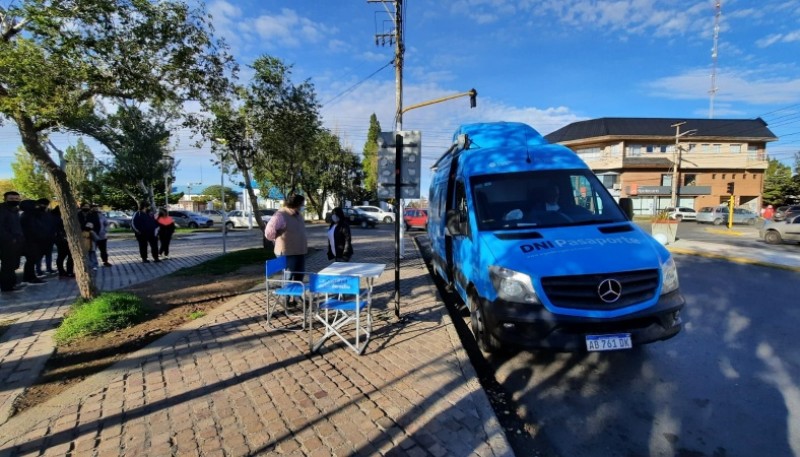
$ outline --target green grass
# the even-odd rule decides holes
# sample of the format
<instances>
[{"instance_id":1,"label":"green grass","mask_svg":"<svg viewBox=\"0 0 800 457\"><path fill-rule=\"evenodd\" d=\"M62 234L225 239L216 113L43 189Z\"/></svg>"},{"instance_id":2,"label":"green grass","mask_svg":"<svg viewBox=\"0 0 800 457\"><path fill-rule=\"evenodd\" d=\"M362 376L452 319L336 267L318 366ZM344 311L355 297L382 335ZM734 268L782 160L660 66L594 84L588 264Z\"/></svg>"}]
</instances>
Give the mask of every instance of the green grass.
<instances>
[{"instance_id":1,"label":"green grass","mask_svg":"<svg viewBox=\"0 0 800 457\"><path fill-rule=\"evenodd\" d=\"M56 331L54 339L61 344L70 342L88 336L98 335L122 328L129 327L146 319L150 311L137 296L129 293L112 292L102 294L97 298L88 302L80 301L75 303L66 317Z\"/></svg>"},{"instance_id":2,"label":"green grass","mask_svg":"<svg viewBox=\"0 0 800 457\"><path fill-rule=\"evenodd\" d=\"M190 313L188 317L192 320L195 320L203 317L206 316L206 313L202 311L195 311L191 313Z\"/></svg>"},{"instance_id":3,"label":"green grass","mask_svg":"<svg viewBox=\"0 0 800 457\"><path fill-rule=\"evenodd\" d=\"M180 270L172 274L180 276L186 276L210 274L211 275L219 275L233 272L244 266L256 264L263 264L265 261L274 257L273 251L262 248L252 248L228 253L192 267Z\"/></svg>"}]
</instances>

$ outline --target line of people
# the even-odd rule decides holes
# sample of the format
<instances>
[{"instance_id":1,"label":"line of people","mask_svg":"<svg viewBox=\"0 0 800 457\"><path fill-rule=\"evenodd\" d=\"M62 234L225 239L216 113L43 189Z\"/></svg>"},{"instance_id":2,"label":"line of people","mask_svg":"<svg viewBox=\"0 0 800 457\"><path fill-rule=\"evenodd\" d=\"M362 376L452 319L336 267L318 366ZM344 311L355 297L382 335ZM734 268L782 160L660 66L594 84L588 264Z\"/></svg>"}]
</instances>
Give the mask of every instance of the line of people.
<instances>
[{"instance_id":1,"label":"line of people","mask_svg":"<svg viewBox=\"0 0 800 457\"><path fill-rule=\"evenodd\" d=\"M146 202L142 202L131 220L131 226L134 231L143 263L150 263L148 256L148 246L154 263L161 262L160 256L165 259L169 259L169 252L171 240L176 228L175 222L166 209L160 208L154 216L151 210L151 205Z\"/></svg>"}]
</instances>

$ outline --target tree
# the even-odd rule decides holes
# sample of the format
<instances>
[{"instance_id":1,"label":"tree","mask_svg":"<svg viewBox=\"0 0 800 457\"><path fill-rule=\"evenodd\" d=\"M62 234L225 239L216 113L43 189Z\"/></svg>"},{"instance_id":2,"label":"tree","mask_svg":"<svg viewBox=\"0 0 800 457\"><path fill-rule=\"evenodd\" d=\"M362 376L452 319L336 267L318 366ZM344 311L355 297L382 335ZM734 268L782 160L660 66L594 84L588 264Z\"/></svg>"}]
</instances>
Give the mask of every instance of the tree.
<instances>
[{"instance_id":1,"label":"tree","mask_svg":"<svg viewBox=\"0 0 800 457\"><path fill-rule=\"evenodd\" d=\"M215 207L219 205L221 195L224 191L225 200L223 210L226 211L235 207L235 204L238 199L238 195L235 191L228 187L223 187L219 185L213 185L206 188L202 191L202 195L209 197L210 201L215 201Z\"/></svg>"},{"instance_id":2,"label":"tree","mask_svg":"<svg viewBox=\"0 0 800 457\"><path fill-rule=\"evenodd\" d=\"M135 106L121 106L117 112L108 118L108 124L103 133L99 136L113 156L113 161L106 165L106 172L135 202L138 196L132 189L139 189L151 206L155 208L154 188L162 184L166 173L172 174L173 170L167 168L172 166L162 159L167 155L170 133L167 127L170 115L164 112L144 111Z\"/></svg>"},{"instance_id":3,"label":"tree","mask_svg":"<svg viewBox=\"0 0 800 457\"><path fill-rule=\"evenodd\" d=\"M364 145L362 165L364 174L364 188L373 196L367 200L371 200L377 197L378 167L378 146L377 141L381 131L381 127L377 119L377 116L373 113L370 117L370 122L366 140Z\"/></svg>"},{"instance_id":4,"label":"tree","mask_svg":"<svg viewBox=\"0 0 800 457\"><path fill-rule=\"evenodd\" d=\"M120 100L146 100L153 106L201 98L223 89L225 68L231 61L220 45L213 41L205 12L178 0L165 0L157 2L116 0L97 2L47 2L40 0L20 0L0 7L0 114L16 125L26 150L53 178L55 195L60 202L69 245L75 261L77 284L82 298L91 299L97 295L97 290L80 249L80 231L75 200L65 172L51 158L43 141L50 132L65 130L94 137L99 134L110 109L104 103L113 104Z\"/></svg>"},{"instance_id":5,"label":"tree","mask_svg":"<svg viewBox=\"0 0 800 457\"><path fill-rule=\"evenodd\" d=\"M6 192L15 190L15 186L13 185L13 181L10 179L0 179L0 196L1 196Z\"/></svg>"},{"instance_id":6,"label":"tree","mask_svg":"<svg viewBox=\"0 0 800 457\"><path fill-rule=\"evenodd\" d=\"M770 158L768 161L768 166L765 172L764 187L762 194L763 203L775 206L783 204L786 200L787 195L791 195L792 179L791 172L791 168L783 164L777 159Z\"/></svg>"},{"instance_id":7,"label":"tree","mask_svg":"<svg viewBox=\"0 0 800 457\"><path fill-rule=\"evenodd\" d=\"M12 181L14 189L20 193L22 198L35 200L41 198L45 198L52 199L53 193L48 182L48 177L42 166L36 163L31 156L26 153L21 147L15 155L15 160L11 163L11 167L14 174Z\"/></svg>"},{"instance_id":8,"label":"tree","mask_svg":"<svg viewBox=\"0 0 800 457\"><path fill-rule=\"evenodd\" d=\"M97 177L102 171L92 152L82 139L78 139L76 146L71 146L67 147L64 155L65 164L64 169L66 176L74 195L75 199L81 202L86 201L96 202L95 200L100 191L97 181Z\"/></svg>"},{"instance_id":9,"label":"tree","mask_svg":"<svg viewBox=\"0 0 800 457\"><path fill-rule=\"evenodd\" d=\"M319 171L315 174L318 180L314 183L304 181L303 186L309 190L313 184L319 193L319 198L313 199L310 207L316 211L319 218L323 219L324 202L332 195L337 205L342 205L343 201L352 199L357 196L361 188L362 177L361 164L359 159L352 151L343 149L337 136L326 130L321 130L317 135L311 162L306 165L310 167L314 167ZM308 172L306 176L312 175Z\"/></svg>"}]
</instances>

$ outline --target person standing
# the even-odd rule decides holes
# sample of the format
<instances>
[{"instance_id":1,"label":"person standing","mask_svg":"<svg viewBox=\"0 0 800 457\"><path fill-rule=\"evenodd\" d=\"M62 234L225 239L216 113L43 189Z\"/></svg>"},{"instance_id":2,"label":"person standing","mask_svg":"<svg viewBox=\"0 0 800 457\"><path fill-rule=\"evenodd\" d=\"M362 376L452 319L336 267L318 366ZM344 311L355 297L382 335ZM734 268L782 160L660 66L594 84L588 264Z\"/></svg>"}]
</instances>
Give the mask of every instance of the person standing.
<instances>
[{"instance_id":1,"label":"person standing","mask_svg":"<svg viewBox=\"0 0 800 457\"><path fill-rule=\"evenodd\" d=\"M19 288L16 284L16 270L20 264L20 258L24 244L24 236L20 222L19 205L21 199L19 194L15 191L9 191L4 193L4 200L0 207L0 291L7 292L19 290Z\"/></svg>"},{"instance_id":2,"label":"person standing","mask_svg":"<svg viewBox=\"0 0 800 457\"><path fill-rule=\"evenodd\" d=\"M82 251L86 259L87 265L94 271L96 271L98 267L97 257L95 248L96 248L97 235L94 229L94 224L88 221L82 229L81 238L81 243Z\"/></svg>"},{"instance_id":3,"label":"person standing","mask_svg":"<svg viewBox=\"0 0 800 457\"><path fill-rule=\"evenodd\" d=\"M55 272L53 268L53 249L56 239L56 231L57 221L51 209L47 208L45 211L47 215L48 228L51 236L45 241L45 245L43 247L43 255L42 259L44 262L45 267L42 267L41 262L36 266L36 270L37 275L50 274L54 274Z\"/></svg>"},{"instance_id":4,"label":"person standing","mask_svg":"<svg viewBox=\"0 0 800 457\"><path fill-rule=\"evenodd\" d=\"M770 220L773 218L774 214L774 209L772 205L768 205L766 209L764 210L763 214L763 218L766 220Z\"/></svg>"},{"instance_id":5,"label":"person standing","mask_svg":"<svg viewBox=\"0 0 800 457\"><path fill-rule=\"evenodd\" d=\"M292 272L291 279L297 281L302 281L304 277L305 265L305 256L308 251L308 245L303 213L305 198L301 195L291 194L286 199L285 206L276 212L270 219L265 228L265 237L276 244L274 249L275 255L282 255L286 257L287 269Z\"/></svg>"},{"instance_id":6,"label":"person standing","mask_svg":"<svg viewBox=\"0 0 800 457\"><path fill-rule=\"evenodd\" d=\"M157 234L158 224L150 213L150 205L145 202L140 204L139 210L134 215L131 222L132 229L133 229L139 246L139 250L143 263L149 263L147 249L149 244L152 257L156 263L160 262L158 255L158 243Z\"/></svg>"},{"instance_id":7,"label":"person standing","mask_svg":"<svg viewBox=\"0 0 800 457\"><path fill-rule=\"evenodd\" d=\"M36 275L35 267L40 264L44 251L45 245L48 245L52 237L52 230L50 222L50 217L46 210L50 203L48 199L42 198L34 202L28 201L33 204L24 210L20 218L20 223L25 237L24 254L26 259L23 271L23 281L33 285L38 285L46 283Z\"/></svg>"},{"instance_id":8,"label":"person standing","mask_svg":"<svg viewBox=\"0 0 800 457\"><path fill-rule=\"evenodd\" d=\"M158 217L155 219L159 227L158 231L159 245L159 255L163 255L163 259L169 259L169 250L171 239L176 227L173 218L169 215L167 210L162 208L158 212Z\"/></svg>"},{"instance_id":9,"label":"person standing","mask_svg":"<svg viewBox=\"0 0 800 457\"><path fill-rule=\"evenodd\" d=\"M66 232L61 215L60 207L56 206L51 212L54 218L55 230L55 242L57 251L56 264L59 278L65 278L74 277L74 263L71 252L69 249Z\"/></svg>"},{"instance_id":10,"label":"person standing","mask_svg":"<svg viewBox=\"0 0 800 457\"><path fill-rule=\"evenodd\" d=\"M337 262L348 262L352 256L353 252L351 236L351 232L348 220L345 216L342 207L337 207L333 209L331 219L332 221L328 230L328 248L327 255L328 259Z\"/></svg>"},{"instance_id":11,"label":"person standing","mask_svg":"<svg viewBox=\"0 0 800 457\"><path fill-rule=\"evenodd\" d=\"M93 225L96 236L96 246L100 253L100 258L104 267L112 267L108 260L109 259L107 247L108 221L104 212L100 209L100 205L92 205L91 211L97 221L97 225Z\"/></svg>"}]
</instances>

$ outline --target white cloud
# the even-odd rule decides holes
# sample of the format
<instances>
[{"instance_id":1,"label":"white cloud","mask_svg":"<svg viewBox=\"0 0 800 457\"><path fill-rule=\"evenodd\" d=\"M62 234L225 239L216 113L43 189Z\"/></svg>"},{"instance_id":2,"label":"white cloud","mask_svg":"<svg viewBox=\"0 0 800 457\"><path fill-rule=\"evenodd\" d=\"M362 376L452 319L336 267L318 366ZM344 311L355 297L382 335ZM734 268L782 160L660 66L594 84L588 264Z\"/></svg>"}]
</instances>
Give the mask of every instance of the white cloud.
<instances>
[{"instance_id":1,"label":"white cloud","mask_svg":"<svg viewBox=\"0 0 800 457\"><path fill-rule=\"evenodd\" d=\"M800 100L800 77L784 77L768 76L772 74L787 74L787 70L773 73L767 69L750 70L728 69L720 69L717 78L717 91L716 99L720 101L746 103L757 105L776 104L790 104ZM674 99L707 99L710 85L710 72L706 69L696 69L674 76L664 77L647 84L652 96Z\"/></svg>"}]
</instances>

